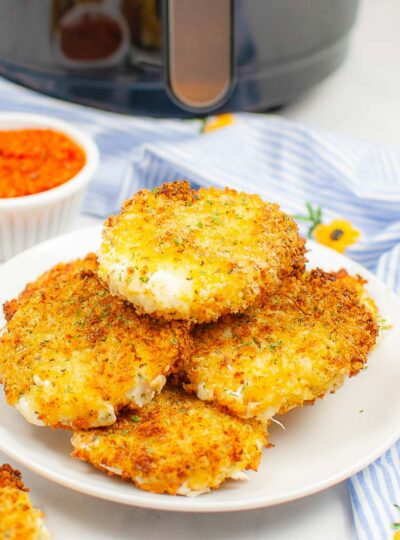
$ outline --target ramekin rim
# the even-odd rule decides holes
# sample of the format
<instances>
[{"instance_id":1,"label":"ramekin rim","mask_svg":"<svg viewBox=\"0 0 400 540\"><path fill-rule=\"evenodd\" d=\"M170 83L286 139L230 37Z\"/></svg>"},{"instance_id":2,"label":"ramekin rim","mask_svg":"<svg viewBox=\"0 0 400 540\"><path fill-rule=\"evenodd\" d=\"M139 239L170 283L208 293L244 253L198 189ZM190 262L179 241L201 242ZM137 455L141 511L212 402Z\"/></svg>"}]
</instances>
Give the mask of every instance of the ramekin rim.
<instances>
[{"instance_id":1,"label":"ramekin rim","mask_svg":"<svg viewBox=\"0 0 400 540\"><path fill-rule=\"evenodd\" d=\"M20 124L18 128L24 129L24 123L26 123L26 128L48 128L63 133L68 136L83 148L85 153L86 161L82 169L73 177L64 183L48 190L34 194L25 196L9 198L0 198L0 211L5 210L16 210L24 208L35 208L63 200L71 196L86 186L94 175L98 167L100 159L100 155L97 145L91 136L73 124L55 117L31 113L17 112L0 112L0 131L3 129L2 124L6 122L11 122L15 121Z\"/></svg>"}]
</instances>

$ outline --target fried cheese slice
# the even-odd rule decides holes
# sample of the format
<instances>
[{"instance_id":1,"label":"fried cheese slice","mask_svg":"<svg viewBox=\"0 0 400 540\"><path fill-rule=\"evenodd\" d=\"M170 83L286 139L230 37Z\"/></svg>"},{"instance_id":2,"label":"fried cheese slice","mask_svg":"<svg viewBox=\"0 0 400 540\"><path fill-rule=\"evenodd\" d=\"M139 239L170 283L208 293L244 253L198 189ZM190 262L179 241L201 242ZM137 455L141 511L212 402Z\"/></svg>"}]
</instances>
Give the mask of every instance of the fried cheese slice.
<instances>
[{"instance_id":1,"label":"fried cheese slice","mask_svg":"<svg viewBox=\"0 0 400 540\"><path fill-rule=\"evenodd\" d=\"M306 273L300 278L289 278L285 280L279 291L271 294L261 306L254 306L242 314L227 316L213 323L197 326L193 331L194 353L182 364L187 390L196 393L200 399L214 402L243 418L253 417L266 422L276 414L281 414L335 391L344 383L345 379L358 373L367 360L367 356L375 344L378 329L373 301L365 293L362 280L358 276L353 278L345 272L329 273L317 269Z\"/></svg>"},{"instance_id":2,"label":"fried cheese slice","mask_svg":"<svg viewBox=\"0 0 400 540\"><path fill-rule=\"evenodd\" d=\"M133 482L138 488L156 493L193 496L218 488L227 478L242 479L245 470L257 470L261 458L262 448L267 442L265 426L253 420L247 421L234 417L188 394L181 389L167 387L151 402L139 411L123 413L112 427L73 433L72 442L75 449L72 455L90 463L101 470Z\"/></svg>"},{"instance_id":3,"label":"fried cheese slice","mask_svg":"<svg viewBox=\"0 0 400 540\"><path fill-rule=\"evenodd\" d=\"M21 479L21 473L12 468L9 464L0 466L0 538L6 540L50 540L50 535L44 523L44 514L38 509L32 506L28 493L29 490L25 487Z\"/></svg>"},{"instance_id":4,"label":"fried cheese slice","mask_svg":"<svg viewBox=\"0 0 400 540\"><path fill-rule=\"evenodd\" d=\"M265 293L275 290L286 275L302 273L304 266L304 242L293 219L283 213L276 204L267 203L258 196L238 192L232 189L202 188L197 191L192 189L187 181L164 184L152 191L142 190L125 203L121 213L108 219L103 229L103 240L99 254L99 274L113 293L133 303L139 312L169 319L182 319L194 322L204 322L214 320L224 314L237 312L246 308Z\"/></svg>"},{"instance_id":5,"label":"fried cheese slice","mask_svg":"<svg viewBox=\"0 0 400 540\"><path fill-rule=\"evenodd\" d=\"M179 358L190 348L189 331L184 323L159 321L146 316L139 316L129 302L113 297L98 276L96 255L91 254L84 259L57 265L28 286L19 298L7 304L4 309L9 322L0 340L0 368L8 403L18 409L29 422L39 425L77 429L82 429L113 424L120 409L127 406L142 407L161 390Z\"/></svg>"}]
</instances>

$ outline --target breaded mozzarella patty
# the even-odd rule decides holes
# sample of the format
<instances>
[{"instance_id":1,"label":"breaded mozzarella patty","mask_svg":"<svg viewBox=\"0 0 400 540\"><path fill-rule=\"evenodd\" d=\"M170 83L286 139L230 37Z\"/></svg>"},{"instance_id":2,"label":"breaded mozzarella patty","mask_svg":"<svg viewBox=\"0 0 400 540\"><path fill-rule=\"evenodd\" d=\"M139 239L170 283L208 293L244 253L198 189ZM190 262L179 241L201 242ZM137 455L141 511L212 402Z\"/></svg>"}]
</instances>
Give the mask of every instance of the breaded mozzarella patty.
<instances>
[{"instance_id":1,"label":"breaded mozzarella patty","mask_svg":"<svg viewBox=\"0 0 400 540\"><path fill-rule=\"evenodd\" d=\"M304 269L304 241L299 237L297 225L274 204L264 202L259 196L240 193L234 190L213 188L192 190L188 182L166 183L152 191L142 190L125 204L120 214L107 220L103 232L103 240L99 254L99 276L108 283L113 293L133 303L139 312L169 319L186 319L195 322L211 321L224 314L237 312L246 308L264 293L275 290L284 276L299 273Z\"/></svg>"},{"instance_id":2,"label":"breaded mozzarella patty","mask_svg":"<svg viewBox=\"0 0 400 540\"><path fill-rule=\"evenodd\" d=\"M173 369L180 355L185 354L190 342L186 325L176 322L157 321L147 316L138 316L130 304L111 295L97 276L97 262L94 254L67 264L59 264L27 287L20 297L5 306L8 322L0 341L0 369L8 403L18 409L29 422L40 425L78 429L114 424L119 409L126 406L141 407L163 388L167 376Z\"/></svg>"},{"instance_id":3,"label":"breaded mozzarella patty","mask_svg":"<svg viewBox=\"0 0 400 540\"><path fill-rule=\"evenodd\" d=\"M38 509L33 507L27 492L29 491L24 485L21 479L21 473L6 464L0 467L0 540L46 540L50 539L50 535L44 523L44 514Z\"/></svg>"},{"instance_id":4,"label":"breaded mozzarella patty","mask_svg":"<svg viewBox=\"0 0 400 540\"><path fill-rule=\"evenodd\" d=\"M200 399L215 402L243 418L255 417L263 421L269 420L277 413L284 413L291 409L313 401L327 393L332 392L342 385L346 377L356 375L367 360L367 354L374 346L377 334L376 316L371 309L372 301L365 294L360 280L349 276L343 271L336 274L315 269L299 278L287 278L279 291L270 295L262 307L252 307L242 314L227 316L214 323L199 326L194 329L194 353L182 367L187 381L186 389L197 394Z\"/></svg>"},{"instance_id":5,"label":"breaded mozzarella patty","mask_svg":"<svg viewBox=\"0 0 400 540\"><path fill-rule=\"evenodd\" d=\"M248 469L257 470L260 461L262 448L266 443L265 427L256 421L244 421L229 415L187 394L183 390L167 388L150 403L134 414L131 412L122 414L112 427L87 431L75 432L72 438L72 443L75 449L72 455L92 464L99 469L133 482L138 488L156 493L165 493L173 495L196 495L207 492L217 487L228 478L239 479L245 476L243 471Z\"/></svg>"}]
</instances>

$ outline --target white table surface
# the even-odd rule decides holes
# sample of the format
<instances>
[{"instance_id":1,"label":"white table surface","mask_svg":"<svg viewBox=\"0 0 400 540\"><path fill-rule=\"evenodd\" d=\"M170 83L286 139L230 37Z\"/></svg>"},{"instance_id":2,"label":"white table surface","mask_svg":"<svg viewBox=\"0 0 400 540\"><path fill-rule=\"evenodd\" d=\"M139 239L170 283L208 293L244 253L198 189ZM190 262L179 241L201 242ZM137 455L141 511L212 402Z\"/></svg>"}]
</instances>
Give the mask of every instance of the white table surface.
<instances>
[{"instance_id":1,"label":"white table surface","mask_svg":"<svg viewBox=\"0 0 400 540\"><path fill-rule=\"evenodd\" d=\"M111 539L154 540L237 540L351 540L354 536L350 502L346 484L340 484L319 494L287 504L262 510L209 515L193 514L176 514L131 508L91 498L60 487L39 477L14 463L23 472L25 481L31 488L33 501L46 512L48 525L55 540L107 540ZM282 112L284 116L312 125L349 134L363 139L397 145L400 141L400 34L399 30L400 0L364 0L353 38L351 51L344 65L334 74L308 94ZM99 220L82 215L74 225L79 228L96 224ZM0 463L11 461L0 453Z\"/></svg>"}]
</instances>

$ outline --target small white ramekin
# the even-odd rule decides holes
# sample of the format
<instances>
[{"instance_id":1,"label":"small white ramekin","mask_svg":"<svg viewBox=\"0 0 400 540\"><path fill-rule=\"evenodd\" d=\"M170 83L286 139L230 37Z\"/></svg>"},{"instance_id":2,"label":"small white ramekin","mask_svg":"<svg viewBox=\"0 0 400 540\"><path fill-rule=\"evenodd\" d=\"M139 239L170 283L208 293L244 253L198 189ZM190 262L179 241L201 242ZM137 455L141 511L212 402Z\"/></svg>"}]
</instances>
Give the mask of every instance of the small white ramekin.
<instances>
[{"instance_id":1,"label":"small white ramekin","mask_svg":"<svg viewBox=\"0 0 400 540\"><path fill-rule=\"evenodd\" d=\"M62 233L68 230L77 215L88 184L96 172L99 162L99 150L91 137L79 129L66 122L50 117L40 115L20 113L0 113L0 130L17 129L50 129L67 135L84 150L86 158L85 164L78 174L60 186L37 194L12 198L0 198L0 261L4 261L19 252L35 244Z\"/></svg>"}]
</instances>

